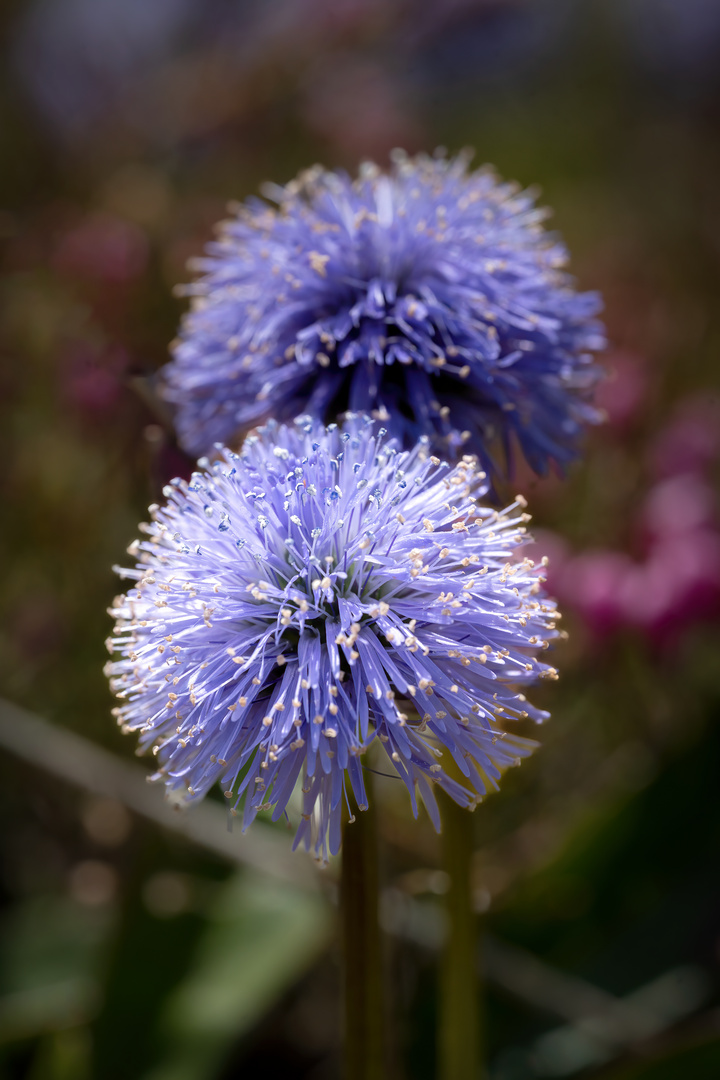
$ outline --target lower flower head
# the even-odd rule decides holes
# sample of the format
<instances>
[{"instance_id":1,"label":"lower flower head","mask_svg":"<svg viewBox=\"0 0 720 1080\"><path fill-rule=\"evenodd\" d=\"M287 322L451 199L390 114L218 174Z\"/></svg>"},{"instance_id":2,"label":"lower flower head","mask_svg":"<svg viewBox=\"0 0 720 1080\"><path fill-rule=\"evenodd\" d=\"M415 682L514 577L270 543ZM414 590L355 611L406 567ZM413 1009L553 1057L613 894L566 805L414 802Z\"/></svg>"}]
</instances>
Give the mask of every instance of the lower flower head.
<instances>
[{"instance_id":1,"label":"lower flower head","mask_svg":"<svg viewBox=\"0 0 720 1080\"><path fill-rule=\"evenodd\" d=\"M155 777L187 801L199 800L217 780L246 828L260 810L272 808L274 820L283 814L297 786L301 787L297 841L323 856L339 849L342 807L348 781L360 808L367 806L362 755L377 739L408 789L415 814L418 792L436 826L440 823L432 787L437 782L460 804L470 806L497 783L503 769L529 753L535 743L503 732L499 723L519 716L545 719L520 692L525 685L556 673L536 655L557 635L555 605L542 594L542 577L529 559L519 560L514 552L526 540L522 499L500 512L477 504L487 485L474 457L450 467L430 455L424 440L412 451L401 451L370 419L347 416L345 430L301 418L289 427L271 424L246 440L240 456L224 450L189 481L175 480L165 489L166 505L153 508L145 539L130 545L137 567L117 571L137 583L110 611L117 621L108 649L117 657L107 665L112 687L123 703L115 712L124 731L139 731L141 748L152 748L160 763ZM444 767L452 757L457 781Z\"/></svg>"}]
</instances>

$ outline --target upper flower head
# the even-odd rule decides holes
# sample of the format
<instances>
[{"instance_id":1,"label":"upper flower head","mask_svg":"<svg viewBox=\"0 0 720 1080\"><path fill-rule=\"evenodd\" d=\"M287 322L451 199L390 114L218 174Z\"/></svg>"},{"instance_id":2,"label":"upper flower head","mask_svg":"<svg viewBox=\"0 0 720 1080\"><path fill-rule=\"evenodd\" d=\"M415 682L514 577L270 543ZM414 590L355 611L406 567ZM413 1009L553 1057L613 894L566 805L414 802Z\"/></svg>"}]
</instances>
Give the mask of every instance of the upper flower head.
<instances>
[{"instance_id":1,"label":"upper flower head","mask_svg":"<svg viewBox=\"0 0 720 1080\"><path fill-rule=\"evenodd\" d=\"M551 461L561 466L574 456L584 423L598 418L588 399L598 373L590 352L603 346L602 329L594 317L600 306L596 293L577 293L563 268L567 250L541 224L545 213L534 206L534 195L497 180L489 170L468 171L466 158L409 158L398 153L389 175L365 165L357 180L316 167L283 188L270 185L264 190L277 209L255 198L240 207L197 265L203 274L187 291L194 299L165 374L164 393L175 406L180 440L190 453L202 453L270 415L285 421L304 411L331 421L346 409L373 412L408 447L423 433L443 452L456 456L459 446L478 455L487 470L499 470L516 441L533 469L543 474Z\"/></svg>"},{"instance_id":2,"label":"upper flower head","mask_svg":"<svg viewBox=\"0 0 720 1080\"><path fill-rule=\"evenodd\" d=\"M120 656L108 664L114 690L124 702L116 712L123 730L139 731L141 746L154 748L161 765L156 776L189 800L200 798L219 779L233 808L244 802L243 825L268 806L281 817L299 780L302 790L298 839L321 853L338 850L345 781L348 776L358 805L366 805L361 756L377 738L409 790L415 811L418 790L435 822L439 821L431 782L438 782L462 805L471 805L535 744L502 732L497 725L504 717L545 717L526 702L520 688L555 671L536 657L556 632L554 604L543 597L540 578L530 560L518 561L513 552L526 540L521 499L501 513L476 504L483 475L471 457L450 468L428 454L426 443L402 453L368 419L348 418L346 431L302 419L289 428L273 424L246 440L240 457L228 451L188 482L177 480L166 488L167 505L153 508L147 538L131 545L137 568L118 572L138 582L111 610L118 622L108 648ZM463 783L450 778L443 766L452 755Z\"/></svg>"}]
</instances>

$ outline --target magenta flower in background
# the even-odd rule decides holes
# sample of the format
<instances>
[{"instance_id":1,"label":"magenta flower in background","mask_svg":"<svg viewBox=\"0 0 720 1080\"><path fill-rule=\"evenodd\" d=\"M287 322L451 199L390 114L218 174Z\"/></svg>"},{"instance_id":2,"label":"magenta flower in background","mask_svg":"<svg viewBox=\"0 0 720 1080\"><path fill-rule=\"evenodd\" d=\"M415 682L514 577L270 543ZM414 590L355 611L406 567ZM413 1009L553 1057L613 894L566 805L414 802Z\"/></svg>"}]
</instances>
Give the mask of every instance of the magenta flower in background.
<instances>
[{"instance_id":1,"label":"magenta flower in background","mask_svg":"<svg viewBox=\"0 0 720 1080\"><path fill-rule=\"evenodd\" d=\"M621 598L628 576L634 566L631 558L623 552L600 550L590 550L575 556L567 562L558 575L561 593L582 617L586 624L595 634L603 636L618 629L625 622L625 613Z\"/></svg>"},{"instance_id":2,"label":"magenta flower in background","mask_svg":"<svg viewBox=\"0 0 720 1080\"><path fill-rule=\"evenodd\" d=\"M614 428L623 429L629 426L641 412L647 400L650 384L647 368L643 358L627 350L615 350L606 356L607 377L598 386L594 403L603 410L609 424Z\"/></svg>"},{"instance_id":3,"label":"magenta flower in background","mask_svg":"<svg viewBox=\"0 0 720 1080\"><path fill-rule=\"evenodd\" d=\"M663 428L651 447L650 465L655 475L661 477L705 471L716 459L720 451L720 399L705 395L686 399L679 404L670 423Z\"/></svg>"},{"instance_id":4,"label":"magenta flower in background","mask_svg":"<svg viewBox=\"0 0 720 1080\"><path fill-rule=\"evenodd\" d=\"M572 554L564 540L553 532L537 532L537 551L549 557L549 587L559 600L578 613L595 636L602 638L625 627L639 630L660 646L674 641L683 630L697 622L720 615L720 534L715 491L706 473L720 451L720 413L711 398L694 398L682 402L651 448L650 465L658 479L651 485L635 516L635 527L644 558L638 559L623 551L598 549Z\"/></svg>"}]
</instances>

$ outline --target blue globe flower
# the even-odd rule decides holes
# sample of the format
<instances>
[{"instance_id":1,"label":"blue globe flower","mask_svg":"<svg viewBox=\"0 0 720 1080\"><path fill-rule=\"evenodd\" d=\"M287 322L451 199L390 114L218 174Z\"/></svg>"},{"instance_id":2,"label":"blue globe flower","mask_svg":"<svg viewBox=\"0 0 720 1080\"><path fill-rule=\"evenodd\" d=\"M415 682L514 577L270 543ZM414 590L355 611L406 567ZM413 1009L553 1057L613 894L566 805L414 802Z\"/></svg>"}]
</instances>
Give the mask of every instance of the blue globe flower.
<instances>
[{"instance_id":1,"label":"blue globe flower","mask_svg":"<svg viewBox=\"0 0 720 1080\"><path fill-rule=\"evenodd\" d=\"M477 454L488 472L504 472L518 446L534 470L544 474L552 461L561 468L576 455L583 426L599 418L589 401L598 372L591 353L604 345L597 294L576 292L563 269L568 254L560 241L542 228L544 212L535 207L533 195L496 179L487 168L469 173L466 158L409 158L397 152L390 175L366 164L357 180L316 167L283 188L270 185L264 191L278 206L254 199L239 207L196 266L202 276L184 291L194 298L162 381L164 396L175 405L179 439L190 454L206 453L215 442L231 443L240 433L268 417L289 421L304 412L332 421L346 409L374 414L408 448L424 433L439 452L456 458L460 449Z\"/></svg>"},{"instance_id":2,"label":"blue globe flower","mask_svg":"<svg viewBox=\"0 0 720 1080\"><path fill-rule=\"evenodd\" d=\"M152 521L129 550L138 560L135 568L117 571L137 583L110 611L117 620L108 667L112 687L123 703L115 710L122 730L139 732L141 748L152 748L160 763L155 777L187 801L200 799L217 780L245 828L261 809L272 808L275 820L288 809L300 818L296 840L323 856L339 849L342 808L348 779L359 807L367 806L362 757L375 743L407 786L416 815L418 792L439 827L433 784L440 784L458 803L470 807L536 744L501 731L500 722L520 716L545 719L520 692L528 684L556 673L537 656L555 636L555 604L543 596L541 573L514 553L526 541L522 498L500 513L477 503L487 485L475 459L467 456L451 468L428 454L427 440L404 452L368 419L349 416L344 430L302 418L288 428L273 423L247 439L239 456L227 451L187 482L177 479L165 489L166 505L152 507ZM460 783L445 770L450 758Z\"/></svg>"}]
</instances>

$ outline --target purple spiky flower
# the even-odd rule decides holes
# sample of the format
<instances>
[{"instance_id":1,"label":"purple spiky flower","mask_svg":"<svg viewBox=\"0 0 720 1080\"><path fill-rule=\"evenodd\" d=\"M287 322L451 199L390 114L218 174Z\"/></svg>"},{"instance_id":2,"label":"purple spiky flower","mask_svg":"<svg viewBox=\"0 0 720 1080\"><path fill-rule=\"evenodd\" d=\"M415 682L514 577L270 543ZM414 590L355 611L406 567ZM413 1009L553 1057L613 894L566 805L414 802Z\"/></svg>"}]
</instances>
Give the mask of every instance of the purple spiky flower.
<instances>
[{"instance_id":1,"label":"purple spiky flower","mask_svg":"<svg viewBox=\"0 0 720 1080\"><path fill-rule=\"evenodd\" d=\"M396 152L390 174L366 164L357 180L316 167L284 187L267 185L264 191L277 207L255 198L240 206L196 265L202 276L183 291L194 297L160 385L174 407L180 440L190 454L206 453L215 442L231 443L242 432L270 416L286 422L303 412L331 422L346 409L374 414L407 449L423 434L440 454L456 457L460 449L477 454L488 473L505 471L517 446L536 472L545 473L552 462L561 468L576 455L583 426L599 418L589 399L599 373L591 353L604 345L597 294L576 292L563 268L568 254L558 238L541 227L545 212L536 207L533 194L498 180L489 169L468 172L468 156L411 158Z\"/></svg>"},{"instance_id":2,"label":"purple spiky flower","mask_svg":"<svg viewBox=\"0 0 720 1080\"><path fill-rule=\"evenodd\" d=\"M528 704L520 690L538 678L556 675L537 655L555 635L555 604L544 597L539 571L513 553L526 540L521 498L501 512L477 504L487 484L475 458L467 457L451 468L429 454L426 440L403 452L370 419L347 416L345 430L303 418L287 428L273 423L247 439L239 456L227 451L187 482L178 479L165 489L167 504L153 507L146 538L130 546L138 565L118 572L137 583L110 611L118 621L108 647L117 657L108 664L112 687L123 702L115 712L124 731L139 731L141 748L152 748L160 763L155 776L187 801L198 800L218 780L245 828L261 809L272 808L274 820L288 810L301 817L296 840L323 856L338 850L343 799L348 778L358 806L367 805L362 756L376 740L409 790L415 814L418 791L436 825L440 824L432 787L437 782L460 804L470 806L497 783L503 769L529 753L535 743L500 731L501 721L528 715L539 721L546 716ZM453 757L463 783L451 778L444 766Z\"/></svg>"}]
</instances>

